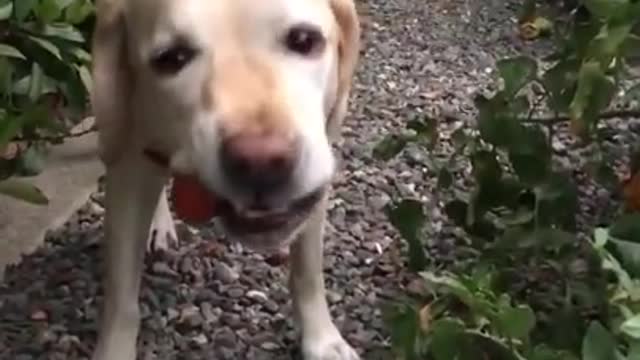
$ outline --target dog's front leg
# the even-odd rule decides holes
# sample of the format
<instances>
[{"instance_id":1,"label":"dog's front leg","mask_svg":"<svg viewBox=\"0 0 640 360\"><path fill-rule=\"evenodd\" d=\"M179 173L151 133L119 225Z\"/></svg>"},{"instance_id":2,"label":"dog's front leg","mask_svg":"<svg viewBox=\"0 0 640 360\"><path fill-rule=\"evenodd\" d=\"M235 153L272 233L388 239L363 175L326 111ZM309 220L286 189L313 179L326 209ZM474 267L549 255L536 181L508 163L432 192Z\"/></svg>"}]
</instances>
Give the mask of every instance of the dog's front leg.
<instances>
[{"instance_id":1,"label":"dog's front leg","mask_svg":"<svg viewBox=\"0 0 640 360\"><path fill-rule=\"evenodd\" d=\"M307 224L300 237L291 247L291 266L289 284L293 302L294 314L301 330L302 340L302 351L304 360L358 360L359 356L344 339L335 325L330 314L327 301L323 273L323 245L324 225L326 214L327 194Z\"/></svg>"},{"instance_id":2,"label":"dog's front leg","mask_svg":"<svg viewBox=\"0 0 640 360\"><path fill-rule=\"evenodd\" d=\"M104 224L105 236L104 243L104 299L96 349L93 354L92 360L136 360L136 345L140 322L138 301L141 273L143 269L143 260L152 219L168 175L141 155L133 154L112 165L107 166L105 202L106 208Z\"/></svg>"}]
</instances>

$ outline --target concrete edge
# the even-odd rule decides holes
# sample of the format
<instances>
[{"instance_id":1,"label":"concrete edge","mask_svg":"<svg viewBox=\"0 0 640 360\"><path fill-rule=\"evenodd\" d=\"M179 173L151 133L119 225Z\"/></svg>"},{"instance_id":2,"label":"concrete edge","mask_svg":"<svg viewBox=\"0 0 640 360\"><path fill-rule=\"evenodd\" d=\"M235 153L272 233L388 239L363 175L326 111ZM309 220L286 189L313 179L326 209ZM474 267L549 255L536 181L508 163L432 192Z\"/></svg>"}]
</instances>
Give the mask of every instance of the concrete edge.
<instances>
[{"instance_id":1,"label":"concrete edge","mask_svg":"<svg viewBox=\"0 0 640 360\"><path fill-rule=\"evenodd\" d=\"M67 139L64 143L51 147L44 169L38 176L26 178L30 182L37 186L49 197L50 203L46 206L37 206L24 203L5 197L0 199L0 281L7 265L19 263L23 255L30 254L43 244L47 231L58 228L64 224L74 213L88 201L92 193L97 190L98 180L104 173L104 168L97 155L97 132L92 132L79 137ZM93 126L93 118L87 118L73 129L73 132L83 131Z\"/></svg>"}]
</instances>

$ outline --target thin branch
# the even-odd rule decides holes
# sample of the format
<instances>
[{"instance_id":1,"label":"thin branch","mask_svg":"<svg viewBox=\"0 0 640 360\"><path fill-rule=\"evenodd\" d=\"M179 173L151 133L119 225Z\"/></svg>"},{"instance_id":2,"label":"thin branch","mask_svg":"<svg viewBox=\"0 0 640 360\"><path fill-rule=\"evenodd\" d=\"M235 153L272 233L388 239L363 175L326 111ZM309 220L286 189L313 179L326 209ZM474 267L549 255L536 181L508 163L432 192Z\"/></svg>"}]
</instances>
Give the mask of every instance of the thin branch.
<instances>
[{"instance_id":1,"label":"thin branch","mask_svg":"<svg viewBox=\"0 0 640 360\"><path fill-rule=\"evenodd\" d=\"M13 141L20 142L33 142L42 141L52 143L58 143L70 138L75 138L83 136L96 131L98 129L94 126L89 128L81 131L74 132L67 134L56 136L50 136L32 135L28 137L17 137L11 140Z\"/></svg>"},{"instance_id":2,"label":"thin branch","mask_svg":"<svg viewBox=\"0 0 640 360\"><path fill-rule=\"evenodd\" d=\"M627 110L616 110L605 112L600 114L599 118L604 120L608 119L617 118L640 118L640 109L631 109ZM557 115L559 116L539 117L523 118L522 121L526 123L549 124L554 124L569 121L570 117L567 115Z\"/></svg>"}]
</instances>

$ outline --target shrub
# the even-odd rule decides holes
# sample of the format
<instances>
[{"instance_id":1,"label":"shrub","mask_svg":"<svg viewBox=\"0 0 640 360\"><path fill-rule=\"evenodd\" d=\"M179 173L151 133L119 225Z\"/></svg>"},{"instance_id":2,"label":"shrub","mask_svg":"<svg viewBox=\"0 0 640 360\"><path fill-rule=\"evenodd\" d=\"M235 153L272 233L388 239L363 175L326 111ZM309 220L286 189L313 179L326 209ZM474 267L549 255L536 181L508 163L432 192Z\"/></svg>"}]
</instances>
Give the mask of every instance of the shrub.
<instances>
[{"instance_id":1,"label":"shrub","mask_svg":"<svg viewBox=\"0 0 640 360\"><path fill-rule=\"evenodd\" d=\"M87 41L92 25L94 6L92 0L0 0L0 193L38 204L47 204L47 197L21 177L37 174L40 170L49 143L62 141L69 133L71 127L86 114L91 79L89 65L91 60Z\"/></svg>"},{"instance_id":2,"label":"shrub","mask_svg":"<svg viewBox=\"0 0 640 360\"><path fill-rule=\"evenodd\" d=\"M387 314L394 347L400 358L408 360L524 359L535 360L575 359L604 360L640 359L640 215L622 207L619 216L610 226L594 229L593 235L585 235L576 228L576 216L579 212L577 182L558 163L552 147L556 124L567 122L575 137L600 149L603 136L601 121L628 116L640 117L640 109L611 110L611 104L621 100L640 99L640 82L630 77L627 57L640 43L640 37L632 31L640 21L640 2L629 0L584 0L580 11L567 22L551 24L556 52L541 61L525 56L517 56L497 61L497 72L502 86L491 95L479 94L474 98L477 114L475 124L458 128L451 136L455 149L446 162L428 158L430 151L439 145L436 119L418 117L408 122L405 131L387 136L373 151L384 160L396 157L408 146L423 150L433 172L437 174L438 192L446 194L445 211L451 221L467 235L466 244L475 260L442 272L426 271L428 261L421 238L426 217L418 200L399 199L387 208L390 220L408 245L408 267L420 275L429 291L419 298L392 304ZM587 163L587 172L607 186L619 186L609 158L597 150ZM537 16L535 2L528 1L520 30L552 23ZM473 176L473 186L469 192L454 185L454 179L469 167ZM625 99L616 98L622 92Z\"/></svg>"}]
</instances>

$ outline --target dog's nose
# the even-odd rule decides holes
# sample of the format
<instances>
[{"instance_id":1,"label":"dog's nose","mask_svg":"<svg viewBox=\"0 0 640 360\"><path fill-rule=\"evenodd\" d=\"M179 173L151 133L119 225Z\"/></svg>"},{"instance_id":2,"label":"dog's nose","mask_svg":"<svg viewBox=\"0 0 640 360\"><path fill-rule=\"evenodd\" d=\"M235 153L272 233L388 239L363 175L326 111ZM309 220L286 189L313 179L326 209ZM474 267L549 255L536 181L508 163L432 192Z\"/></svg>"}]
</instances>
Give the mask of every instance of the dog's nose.
<instances>
[{"instance_id":1,"label":"dog's nose","mask_svg":"<svg viewBox=\"0 0 640 360\"><path fill-rule=\"evenodd\" d=\"M230 180L236 186L246 187L255 192L267 192L275 190L287 184L293 172L298 155L298 142L294 139L279 135L270 135L239 135L227 138L223 141L221 152L221 161L223 170Z\"/></svg>"}]
</instances>

